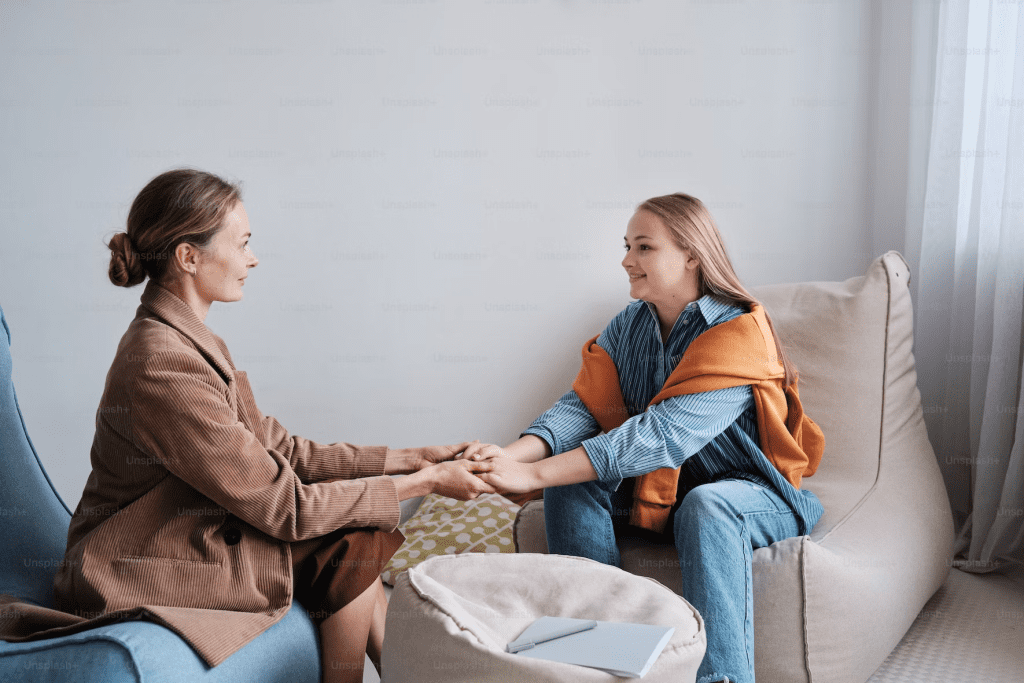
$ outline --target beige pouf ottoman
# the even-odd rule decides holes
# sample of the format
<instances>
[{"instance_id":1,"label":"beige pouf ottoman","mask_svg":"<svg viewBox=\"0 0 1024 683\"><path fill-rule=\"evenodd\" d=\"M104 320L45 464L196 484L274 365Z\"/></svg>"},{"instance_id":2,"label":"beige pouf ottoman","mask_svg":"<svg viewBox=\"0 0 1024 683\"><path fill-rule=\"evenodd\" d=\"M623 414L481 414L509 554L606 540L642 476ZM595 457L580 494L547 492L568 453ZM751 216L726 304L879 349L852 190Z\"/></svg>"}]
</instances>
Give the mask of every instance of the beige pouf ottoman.
<instances>
[{"instance_id":1,"label":"beige pouf ottoman","mask_svg":"<svg viewBox=\"0 0 1024 683\"><path fill-rule=\"evenodd\" d=\"M658 582L593 561L561 555L485 553L470 553L461 555L433 557L398 577L389 603L382 659L382 683L474 681L479 682L604 682L623 680L600 670L508 654L504 647L541 615L674 626L673 636L643 680L682 683L694 682L707 645L702 617L688 602Z\"/></svg>"}]
</instances>

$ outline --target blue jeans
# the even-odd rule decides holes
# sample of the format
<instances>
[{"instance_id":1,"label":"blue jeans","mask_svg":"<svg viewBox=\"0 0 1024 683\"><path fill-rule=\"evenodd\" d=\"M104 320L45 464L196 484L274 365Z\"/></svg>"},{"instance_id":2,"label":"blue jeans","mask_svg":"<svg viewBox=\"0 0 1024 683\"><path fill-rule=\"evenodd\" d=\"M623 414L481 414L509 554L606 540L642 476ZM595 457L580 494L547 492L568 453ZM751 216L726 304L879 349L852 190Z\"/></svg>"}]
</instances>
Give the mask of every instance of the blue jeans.
<instances>
[{"instance_id":1,"label":"blue jeans","mask_svg":"<svg viewBox=\"0 0 1024 683\"><path fill-rule=\"evenodd\" d=\"M780 496L771 490L741 479L725 479L693 488L677 505L664 540L674 538L682 574L682 596L698 610L705 622L708 649L698 671L697 683L727 680L733 683L754 683L754 650L752 564L753 550L799 534L794 513ZM583 557L620 567L620 556L615 537L615 527L628 520L633 490L628 481L613 494L597 481L545 489L544 508L549 552Z\"/></svg>"}]
</instances>

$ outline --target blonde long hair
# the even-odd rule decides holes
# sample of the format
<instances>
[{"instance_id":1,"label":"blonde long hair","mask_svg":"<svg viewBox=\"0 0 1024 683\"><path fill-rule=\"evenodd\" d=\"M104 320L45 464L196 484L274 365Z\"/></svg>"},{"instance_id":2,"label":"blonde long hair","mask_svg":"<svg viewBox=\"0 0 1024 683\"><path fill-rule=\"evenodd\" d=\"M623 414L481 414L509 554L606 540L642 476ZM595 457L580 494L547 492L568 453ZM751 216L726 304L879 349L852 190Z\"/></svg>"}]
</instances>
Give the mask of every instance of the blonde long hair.
<instances>
[{"instance_id":1,"label":"blonde long hair","mask_svg":"<svg viewBox=\"0 0 1024 683\"><path fill-rule=\"evenodd\" d=\"M668 229L679 247L689 251L698 261L698 282L700 295L707 294L749 312L753 304L760 304L742 284L735 273L716 224L709 210L699 199L682 192L649 199L640 204L637 210L645 210L659 217ZM785 371L784 387L788 387L798 379L797 369L788 359L781 340L766 310L765 315L774 338L778 357Z\"/></svg>"}]
</instances>

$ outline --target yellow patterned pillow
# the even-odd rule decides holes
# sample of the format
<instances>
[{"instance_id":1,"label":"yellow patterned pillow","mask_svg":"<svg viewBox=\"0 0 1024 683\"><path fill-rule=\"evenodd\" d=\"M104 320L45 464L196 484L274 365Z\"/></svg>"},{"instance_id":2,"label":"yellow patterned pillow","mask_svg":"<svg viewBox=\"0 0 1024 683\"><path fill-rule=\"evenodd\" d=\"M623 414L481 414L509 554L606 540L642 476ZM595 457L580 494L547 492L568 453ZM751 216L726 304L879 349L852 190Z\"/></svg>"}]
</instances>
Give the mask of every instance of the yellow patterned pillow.
<instances>
[{"instance_id":1,"label":"yellow patterned pillow","mask_svg":"<svg viewBox=\"0 0 1024 683\"><path fill-rule=\"evenodd\" d=\"M407 539L384 568L380 578L391 586L399 574L432 556L470 552L515 552L512 535L513 524L520 507L498 494L482 494L471 501L460 501L435 494L430 494L425 497L414 515L399 527Z\"/></svg>"}]
</instances>

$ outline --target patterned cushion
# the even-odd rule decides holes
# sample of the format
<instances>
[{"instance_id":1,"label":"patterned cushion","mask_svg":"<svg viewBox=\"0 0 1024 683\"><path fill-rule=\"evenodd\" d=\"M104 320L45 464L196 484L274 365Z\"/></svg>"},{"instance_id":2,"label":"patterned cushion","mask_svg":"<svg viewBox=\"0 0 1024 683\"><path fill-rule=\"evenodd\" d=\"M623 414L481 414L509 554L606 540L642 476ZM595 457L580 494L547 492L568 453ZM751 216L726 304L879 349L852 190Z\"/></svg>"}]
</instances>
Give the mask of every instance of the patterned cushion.
<instances>
[{"instance_id":1,"label":"patterned cushion","mask_svg":"<svg viewBox=\"0 0 1024 683\"><path fill-rule=\"evenodd\" d=\"M515 553L512 537L512 526L520 507L498 494L483 494L470 501L460 501L433 493L425 497L414 515L399 527L406 537L406 541L386 565L381 577L384 582L393 585L395 580L401 573L434 555L450 555L468 552L493 553Z\"/></svg>"}]
</instances>

